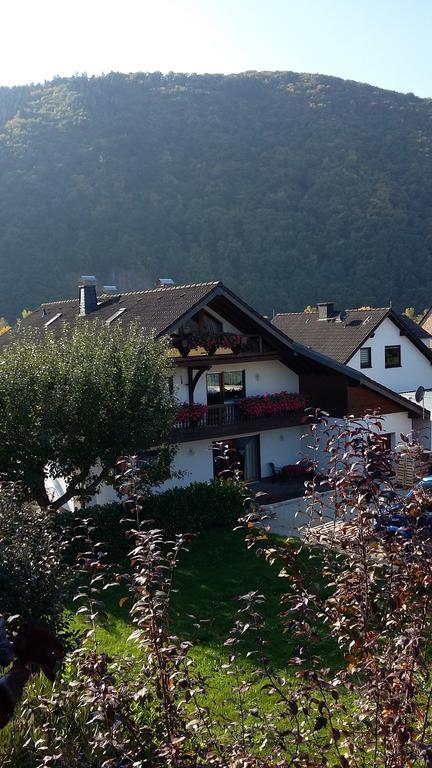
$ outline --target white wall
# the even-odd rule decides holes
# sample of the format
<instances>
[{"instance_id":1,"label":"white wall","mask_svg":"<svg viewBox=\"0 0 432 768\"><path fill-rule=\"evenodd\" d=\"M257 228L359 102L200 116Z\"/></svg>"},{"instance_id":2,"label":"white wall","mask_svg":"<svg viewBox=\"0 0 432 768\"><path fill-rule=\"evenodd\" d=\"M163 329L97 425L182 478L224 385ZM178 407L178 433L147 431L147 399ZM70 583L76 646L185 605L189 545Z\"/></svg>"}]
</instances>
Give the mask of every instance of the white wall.
<instances>
[{"instance_id":1,"label":"white wall","mask_svg":"<svg viewBox=\"0 0 432 768\"><path fill-rule=\"evenodd\" d=\"M412 390L416 390L419 385L426 387L432 387L432 365L406 336L401 336L399 330L389 318L385 318L376 331L374 336L366 341L363 346L371 348L372 364L371 368L360 369L360 351L356 352L354 356L348 361L348 365L363 372L368 377L383 384L398 393ZM401 345L401 367L395 368L385 368L385 347L393 345Z\"/></svg>"},{"instance_id":2,"label":"white wall","mask_svg":"<svg viewBox=\"0 0 432 768\"><path fill-rule=\"evenodd\" d=\"M251 431L248 435L260 435L260 469L262 477L270 477L272 473L269 462L281 465L296 463L306 455L306 446L307 440L302 440L302 435L307 435L307 427L300 426L286 428L274 429L261 432ZM213 453L212 449L213 439L209 440L197 441L180 444L174 462L173 469L184 473L184 477L179 480L175 478L166 482L163 486L163 490L176 486L184 486L193 481L206 481L213 478ZM222 442L236 437L226 437L222 436L213 441ZM241 438L247 436L242 434Z\"/></svg>"},{"instance_id":3,"label":"white wall","mask_svg":"<svg viewBox=\"0 0 432 768\"><path fill-rule=\"evenodd\" d=\"M213 461L212 440L207 439L200 441L193 441L180 444L173 463L173 471L182 473L182 478L173 478L167 481L158 489L164 491L176 486L186 486L192 482L204 482L213 478Z\"/></svg>"},{"instance_id":4,"label":"white wall","mask_svg":"<svg viewBox=\"0 0 432 768\"><path fill-rule=\"evenodd\" d=\"M260 437L261 469L261 473L262 477L268 477L272 475L271 469L269 463L270 461L279 466L283 466L287 464L294 464L307 455L307 439L302 439L303 435L307 435L307 427L301 426L282 429L269 430L261 433Z\"/></svg>"},{"instance_id":5,"label":"white wall","mask_svg":"<svg viewBox=\"0 0 432 768\"><path fill-rule=\"evenodd\" d=\"M66 491L66 484L64 478L56 478L48 477L45 482L45 486L49 499L52 501L58 498L63 495ZM64 504L64 508L70 511L74 511L74 500L72 499Z\"/></svg>"},{"instance_id":6,"label":"white wall","mask_svg":"<svg viewBox=\"0 0 432 768\"><path fill-rule=\"evenodd\" d=\"M412 426L412 420L406 412L400 412L392 414L388 414L382 417L383 421L383 429L384 433L395 433L395 440L396 444L400 442L401 438L401 434L406 435L411 435L413 427Z\"/></svg>"},{"instance_id":7,"label":"white wall","mask_svg":"<svg viewBox=\"0 0 432 768\"><path fill-rule=\"evenodd\" d=\"M281 391L298 392L299 386L298 376L279 361L269 360L249 362L242 362L241 358L236 358L232 362L212 366L210 370L204 373L198 382L194 394L194 401L198 403L207 403L206 382L206 373L216 373L224 371L240 371L245 370L246 396L259 395L267 393L273 393ZM179 382L178 400L187 400L187 371L182 368L179 375L183 383Z\"/></svg>"},{"instance_id":8,"label":"white wall","mask_svg":"<svg viewBox=\"0 0 432 768\"><path fill-rule=\"evenodd\" d=\"M313 443L307 425L261 431L251 431L248 435L260 435L260 469L262 477L271 477L270 461L280 466L295 463L305 457L317 460L320 467L324 469L326 463L325 444L325 436L322 436L319 452L315 456L308 446ZM181 477L173 478L162 485L158 491L163 491L176 486L185 486L194 481L204 482L213 479L213 446L214 438L183 443L179 444L173 465L173 472L181 472ZM395 434L395 442L399 442L401 433L410 434L412 430L412 422L407 412L385 415L383 432ZM98 495L93 498L92 503L104 504L118 499L118 495L111 486L104 485ZM54 498L64 491L64 482L50 479L46 485L54 492ZM217 442L224 442L224 436L217 437ZM74 509L72 500L66 507ZM334 423L337 419L330 419L328 423ZM321 433L326 430L323 426Z\"/></svg>"},{"instance_id":9,"label":"white wall","mask_svg":"<svg viewBox=\"0 0 432 768\"><path fill-rule=\"evenodd\" d=\"M424 424L421 423L421 418L414 423L415 434L414 437L429 450L431 447L431 422L429 421L428 427ZM424 402L420 403L426 410L430 412L432 420L432 390L428 391L425 391L424 398ZM415 395L415 391L409 392L401 392L402 395L413 402L416 402Z\"/></svg>"}]
</instances>

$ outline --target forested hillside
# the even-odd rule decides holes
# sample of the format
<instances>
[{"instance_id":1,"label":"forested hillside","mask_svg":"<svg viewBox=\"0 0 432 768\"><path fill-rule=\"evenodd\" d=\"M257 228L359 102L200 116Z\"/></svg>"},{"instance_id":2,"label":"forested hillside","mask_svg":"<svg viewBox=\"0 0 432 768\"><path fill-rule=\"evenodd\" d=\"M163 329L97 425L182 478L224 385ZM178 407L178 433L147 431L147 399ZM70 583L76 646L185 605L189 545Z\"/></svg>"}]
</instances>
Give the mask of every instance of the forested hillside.
<instances>
[{"instance_id":1,"label":"forested hillside","mask_svg":"<svg viewBox=\"0 0 432 768\"><path fill-rule=\"evenodd\" d=\"M96 274L101 282L116 282L122 291L152 286L158 275L185 282L219 278L263 312L301 309L320 300L334 300L340 308L365 304L425 307L432 302L430 275L432 271L432 102L334 78L286 72L233 75L135 74L61 79L42 85L0 89L0 314L13 320L23 307L35 307L40 301L75 295L77 278L82 273Z\"/></svg>"}]
</instances>

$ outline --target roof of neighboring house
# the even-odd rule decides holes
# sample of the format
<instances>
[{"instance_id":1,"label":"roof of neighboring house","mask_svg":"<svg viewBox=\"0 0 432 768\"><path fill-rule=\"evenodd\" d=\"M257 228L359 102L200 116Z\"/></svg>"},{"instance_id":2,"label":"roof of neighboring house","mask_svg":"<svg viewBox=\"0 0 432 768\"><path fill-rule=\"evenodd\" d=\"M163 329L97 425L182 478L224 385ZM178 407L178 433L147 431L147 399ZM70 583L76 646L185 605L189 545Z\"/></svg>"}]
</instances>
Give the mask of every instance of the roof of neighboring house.
<instances>
[{"instance_id":1,"label":"roof of neighboring house","mask_svg":"<svg viewBox=\"0 0 432 768\"><path fill-rule=\"evenodd\" d=\"M339 362L346 364L375 331L385 318L392 320L397 326L426 357L432 362L432 351L420 340L430 335L405 316L399 315L390 307L385 308L350 309L343 313L345 317L341 319L341 313L334 311L328 319L318 320L318 312L284 313L277 314L271 322L290 337L303 344L333 358Z\"/></svg>"},{"instance_id":2,"label":"roof of neighboring house","mask_svg":"<svg viewBox=\"0 0 432 768\"><path fill-rule=\"evenodd\" d=\"M98 319L105 323L124 307L124 311L118 319L137 322L145 332L154 332L158 335L168 334L202 308L210 306L245 333L259 333L271 339L277 349L286 356L294 370L305 367L339 373L349 381L377 392L396 403L413 416L423 416L423 408L364 375L363 371L358 371L325 354L290 338L283 330L256 311L219 281L195 284L168 286L147 290L120 294L99 296L97 309L83 317L79 317L79 304L78 299L56 301L43 304L9 332L0 336L0 346L16 339L20 329L29 327L52 330L61 327L62 323ZM368 323L368 334L372 330ZM367 315L374 310L366 310Z\"/></svg>"},{"instance_id":3,"label":"roof of neighboring house","mask_svg":"<svg viewBox=\"0 0 432 768\"><path fill-rule=\"evenodd\" d=\"M421 340L425 339L432 338L431 333L424 327L420 324L411 319L405 315L401 315L402 319L405 325L407 325L413 335L417 336Z\"/></svg>"},{"instance_id":4,"label":"roof of neighboring house","mask_svg":"<svg viewBox=\"0 0 432 768\"><path fill-rule=\"evenodd\" d=\"M421 319L419 323L420 326L424 332L432 332L432 305L425 313Z\"/></svg>"}]
</instances>

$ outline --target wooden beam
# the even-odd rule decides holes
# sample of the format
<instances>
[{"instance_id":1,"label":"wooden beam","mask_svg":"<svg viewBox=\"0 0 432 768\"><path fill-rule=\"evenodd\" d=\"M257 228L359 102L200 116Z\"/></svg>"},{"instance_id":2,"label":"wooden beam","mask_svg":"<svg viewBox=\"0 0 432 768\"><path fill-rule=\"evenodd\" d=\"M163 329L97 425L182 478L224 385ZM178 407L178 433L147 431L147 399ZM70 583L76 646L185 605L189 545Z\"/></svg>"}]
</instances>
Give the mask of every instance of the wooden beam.
<instances>
[{"instance_id":1,"label":"wooden beam","mask_svg":"<svg viewBox=\"0 0 432 768\"><path fill-rule=\"evenodd\" d=\"M209 371L212 366L208 365L206 366L201 366L197 368L188 367L188 386L189 400L189 404L193 404L194 400L193 399L194 391L199 380L205 371ZM195 375L193 372L195 369Z\"/></svg>"}]
</instances>

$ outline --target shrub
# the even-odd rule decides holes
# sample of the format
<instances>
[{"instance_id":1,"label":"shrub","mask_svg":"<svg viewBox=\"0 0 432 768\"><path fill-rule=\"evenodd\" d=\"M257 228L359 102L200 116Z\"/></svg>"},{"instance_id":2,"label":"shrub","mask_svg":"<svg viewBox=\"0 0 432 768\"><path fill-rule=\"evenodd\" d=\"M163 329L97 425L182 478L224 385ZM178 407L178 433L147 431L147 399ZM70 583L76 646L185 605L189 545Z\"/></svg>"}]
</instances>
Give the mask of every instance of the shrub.
<instances>
[{"instance_id":1,"label":"shrub","mask_svg":"<svg viewBox=\"0 0 432 768\"><path fill-rule=\"evenodd\" d=\"M194 533L213 528L234 527L243 510L243 490L240 484L232 480L215 479L209 482L195 482L184 488L177 487L159 494L152 495L143 500L142 519L151 519L168 534L192 532ZM92 519L101 541L105 544L108 557L111 561L125 558L130 548L130 543L124 535L129 525L123 520L129 515L121 503L112 503L103 505L96 505L74 513L63 512L56 515L56 525L59 530L72 527L81 520L87 518ZM70 544L68 560L73 560L79 548L79 544Z\"/></svg>"},{"instance_id":2,"label":"shrub","mask_svg":"<svg viewBox=\"0 0 432 768\"><path fill-rule=\"evenodd\" d=\"M0 536L1 544L0 599L1 611L5 614L21 614L25 619L47 624L56 630L63 629L63 609L69 595L72 583L71 572L63 562L62 555L65 544L59 532L54 530L52 520L48 519L46 514L33 505L22 503L14 494L14 487L3 483L0 487Z\"/></svg>"}]
</instances>

